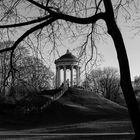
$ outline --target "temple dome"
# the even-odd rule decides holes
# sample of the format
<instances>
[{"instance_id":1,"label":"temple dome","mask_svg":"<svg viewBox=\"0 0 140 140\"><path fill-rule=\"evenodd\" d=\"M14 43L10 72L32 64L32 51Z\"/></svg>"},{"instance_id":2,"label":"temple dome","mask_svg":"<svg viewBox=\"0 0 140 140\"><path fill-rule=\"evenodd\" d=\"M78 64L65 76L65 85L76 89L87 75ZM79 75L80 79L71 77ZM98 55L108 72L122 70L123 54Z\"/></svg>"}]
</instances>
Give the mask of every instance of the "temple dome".
<instances>
[{"instance_id":1,"label":"temple dome","mask_svg":"<svg viewBox=\"0 0 140 140\"><path fill-rule=\"evenodd\" d=\"M62 55L61 57L56 60L55 59L55 64L59 63L60 62L78 62L78 60L72 53L71 54L69 50L67 50L66 54Z\"/></svg>"}]
</instances>

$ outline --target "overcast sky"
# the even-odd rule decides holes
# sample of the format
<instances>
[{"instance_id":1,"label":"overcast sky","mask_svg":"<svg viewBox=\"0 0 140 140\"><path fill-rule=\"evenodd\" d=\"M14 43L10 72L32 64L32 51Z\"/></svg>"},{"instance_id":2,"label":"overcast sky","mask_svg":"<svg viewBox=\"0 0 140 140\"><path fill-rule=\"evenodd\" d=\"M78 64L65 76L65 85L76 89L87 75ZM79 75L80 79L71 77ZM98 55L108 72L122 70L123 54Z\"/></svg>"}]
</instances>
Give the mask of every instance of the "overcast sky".
<instances>
[{"instance_id":1,"label":"overcast sky","mask_svg":"<svg viewBox=\"0 0 140 140\"><path fill-rule=\"evenodd\" d=\"M140 31L140 27L138 28L133 28L133 25L137 22L132 20L131 20L126 23L121 23L124 22L125 21L120 21L119 20L120 24L118 25L121 31L126 48L128 56L130 66L131 76L132 80L133 80L135 76L140 76L140 34L138 32ZM104 57L104 61L101 64L102 67L107 66L111 66L115 67L119 69L117 58L116 52L114 46L112 39L109 37L106 43L101 42L101 51ZM136 15L139 16L140 16L140 12Z\"/></svg>"},{"instance_id":2,"label":"overcast sky","mask_svg":"<svg viewBox=\"0 0 140 140\"><path fill-rule=\"evenodd\" d=\"M140 76L140 35L138 34L135 35L135 33L139 30L137 29L133 30L130 26L128 27L129 24L126 24L126 23L122 25L119 25L119 27L121 31L123 37L127 52L130 66L131 77L132 79L133 80L135 76ZM114 44L111 37L110 38L109 34L105 41L100 40L98 44L97 45L98 48L100 53L103 55L103 58L101 62L99 62L99 67L103 68L104 67L114 67L119 69L117 57L115 49ZM72 49L73 44L72 44L68 42L68 43L64 45L66 45L66 48L63 48L61 51L60 49L60 54L63 55L66 51L68 47L71 51ZM133 25L132 23L131 26ZM140 28L139 29L140 31Z\"/></svg>"},{"instance_id":3,"label":"overcast sky","mask_svg":"<svg viewBox=\"0 0 140 140\"><path fill-rule=\"evenodd\" d=\"M138 19L139 16L139 20L137 21L140 21L140 11L137 11L137 13L131 15L131 20L127 20L127 22L123 19L125 19L123 14L118 14L121 15L117 19L118 24L120 29L122 33L126 48L129 60L131 73L131 77L133 80L134 76L139 76L140 74L140 34L135 34L139 29L140 31L140 27L137 29L133 30L132 26L137 22L133 20L136 19ZM119 68L115 49L112 39L108 36L105 42L101 41L97 45L97 46L99 49L99 50L103 56L103 60L104 61L100 62L100 67L107 67L109 66ZM72 50L72 43L68 42L65 47L63 45L60 50L60 55L63 55L66 51L68 49ZM46 61L48 60L46 52L44 50L43 54ZM21 8L20 10L22 14L24 10ZM54 63L52 66L54 70L55 66ZM37 10L33 10L35 15L35 11ZM45 47L48 48L49 45ZM140 23L136 24L139 25L140 25ZM76 45L75 43L76 47L78 44ZM22 34L21 31L20 33ZM120 11L119 13L121 13ZM31 14L32 16L32 13ZM52 62L53 64L53 61Z\"/></svg>"},{"instance_id":4,"label":"overcast sky","mask_svg":"<svg viewBox=\"0 0 140 140\"><path fill-rule=\"evenodd\" d=\"M126 49L128 56L130 66L131 78L133 81L135 76L140 76L140 35L138 34L134 35L136 34L134 33L138 31L138 29L134 30L131 28L127 27L127 25L125 26L119 26L123 37L126 48ZM98 48L100 53L101 53L103 57L102 61L98 63L100 68L107 67L114 67L119 69L117 57L115 49L114 44L111 37L110 38L109 34L105 41L100 40L100 41L97 45ZM67 49L71 49L69 50L71 51L73 47L72 46L77 44L73 44L70 42L66 42L68 43L65 43L65 47L62 47L62 49L60 49L60 55L61 55L65 54ZM55 69L55 66L52 60L52 68ZM46 57L46 53L44 51L44 57ZM139 29L140 31L140 28ZM73 53L74 55L74 52Z\"/></svg>"}]
</instances>

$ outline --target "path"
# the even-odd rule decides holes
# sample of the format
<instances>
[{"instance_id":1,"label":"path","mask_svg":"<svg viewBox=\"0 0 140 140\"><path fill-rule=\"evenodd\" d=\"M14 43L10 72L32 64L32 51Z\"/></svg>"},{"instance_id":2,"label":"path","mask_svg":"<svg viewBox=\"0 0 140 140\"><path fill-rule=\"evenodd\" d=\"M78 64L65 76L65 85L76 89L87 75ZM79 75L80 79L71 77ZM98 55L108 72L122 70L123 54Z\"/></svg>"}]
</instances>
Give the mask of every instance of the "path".
<instances>
[{"instance_id":1,"label":"path","mask_svg":"<svg viewBox=\"0 0 140 140\"><path fill-rule=\"evenodd\" d=\"M33 134L25 134L15 133L9 134L11 133L7 133L3 134L0 134L0 139L15 140L26 140L24 139L33 140L69 140L74 139L79 140L83 139L81 140L92 140L90 139L95 140L131 140L134 136L134 134L126 133L84 133L80 134L77 133L73 134L75 133L55 134L37 134L39 133Z\"/></svg>"}]
</instances>

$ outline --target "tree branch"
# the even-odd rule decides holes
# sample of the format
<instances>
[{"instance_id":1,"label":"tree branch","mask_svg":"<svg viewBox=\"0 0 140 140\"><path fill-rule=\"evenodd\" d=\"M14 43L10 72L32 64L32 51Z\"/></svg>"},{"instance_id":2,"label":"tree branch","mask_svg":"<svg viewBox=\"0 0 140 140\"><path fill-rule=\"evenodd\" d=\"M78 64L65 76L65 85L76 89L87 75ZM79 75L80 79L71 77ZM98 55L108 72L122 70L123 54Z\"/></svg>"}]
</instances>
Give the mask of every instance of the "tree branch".
<instances>
[{"instance_id":1,"label":"tree branch","mask_svg":"<svg viewBox=\"0 0 140 140\"><path fill-rule=\"evenodd\" d=\"M46 21L40 24L35 26L27 31L19 38L18 39L13 45L12 47L7 48L0 50L0 53L7 51L14 50L21 41L23 40L29 35L35 31L44 27L45 26L49 25L50 24L56 20L55 18L51 18Z\"/></svg>"},{"instance_id":2,"label":"tree branch","mask_svg":"<svg viewBox=\"0 0 140 140\"><path fill-rule=\"evenodd\" d=\"M48 11L51 15L52 13L53 15L54 11L52 11L49 7L42 5L37 2L33 0L27 0L27 1L40 8L46 10L44 11ZM47 3L48 3L48 2L47 1Z\"/></svg>"},{"instance_id":3,"label":"tree branch","mask_svg":"<svg viewBox=\"0 0 140 140\"><path fill-rule=\"evenodd\" d=\"M46 7L32 0L26 0L33 4L37 6L37 7L41 7L40 8L45 10L49 12L52 17L59 19L66 20L64 21L69 21L73 23L84 24L89 24L94 23L98 20L101 19L105 19L105 13L101 13L103 12L94 15L90 17L84 18L80 18L68 15L62 13L58 13L54 11L53 11L48 7Z\"/></svg>"},{"instance_id":4,"label":"tree branch","mask_svg":"<svg viewBox=\"0 0 140 140\"><path fill-rule=\"evenodd\" d=\"M4 25L0 25L0 28L10 28L17 27L24 26L36 23L41 22L45 20L46 20L52 16L48 15L47 16L33 20L21 23L14 24Z\"/></svg>"}]
</instances>

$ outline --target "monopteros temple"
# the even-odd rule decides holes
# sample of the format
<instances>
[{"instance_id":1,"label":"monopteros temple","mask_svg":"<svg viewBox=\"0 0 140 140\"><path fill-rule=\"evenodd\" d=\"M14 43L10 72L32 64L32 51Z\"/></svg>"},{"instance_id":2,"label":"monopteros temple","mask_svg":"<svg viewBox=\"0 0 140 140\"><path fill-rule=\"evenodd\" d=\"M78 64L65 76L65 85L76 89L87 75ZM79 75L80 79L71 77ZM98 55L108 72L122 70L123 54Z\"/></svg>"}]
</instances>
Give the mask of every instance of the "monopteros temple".
<instances>
[{"instance_id":1,"label":"monopteros temple","mask_svg":"<svg viewBox=\"0 0 140 140\"><path fill-rule=\"evenodd\" d=\"M61 57L56 60L55 59L56 69L56 88L60 87L61 83L65 84L69 84L69 86L79 85L80 75L80 71L79 62L77 58L68 50L67 50L66 54L62 55ZM67 69L71 70L70 71L70 79L67 79ZM61 78L62 78L61 74L62 74L60 71L63 70L63 80L63 82ZM77 78L74 78L74 71L75 69L76 77Z\"/></svg>"}]
</instances>

